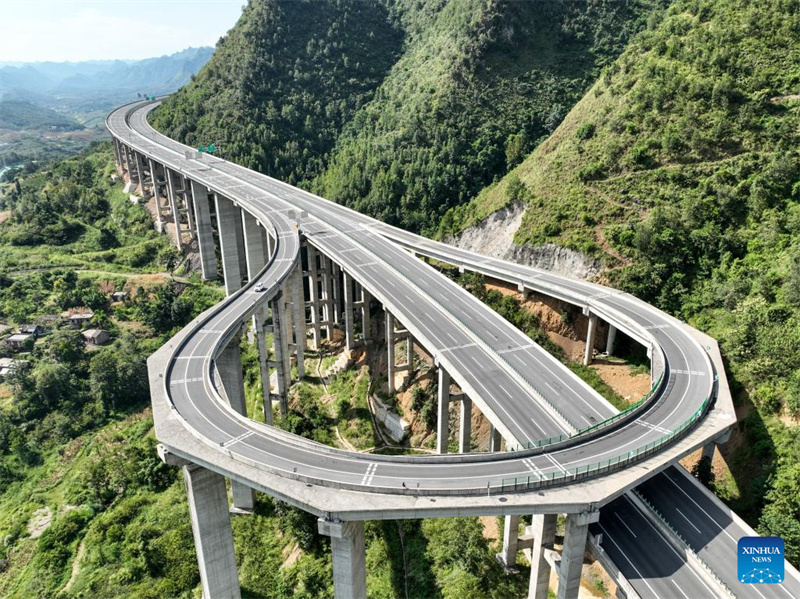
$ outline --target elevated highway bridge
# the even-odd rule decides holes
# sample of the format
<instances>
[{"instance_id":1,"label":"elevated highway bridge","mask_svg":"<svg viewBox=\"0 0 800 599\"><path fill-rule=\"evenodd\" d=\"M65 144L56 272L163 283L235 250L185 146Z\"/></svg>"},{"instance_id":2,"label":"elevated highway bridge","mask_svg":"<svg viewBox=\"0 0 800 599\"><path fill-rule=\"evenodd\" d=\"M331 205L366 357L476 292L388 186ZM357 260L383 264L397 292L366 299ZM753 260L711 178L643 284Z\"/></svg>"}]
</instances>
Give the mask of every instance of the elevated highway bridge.
<instances>
[{"instance_id":1,"label":"elevated highway bridge","mask_svg":"<svg viewBox=\"0 0 800 599\"><path fill-rule=\"evenodd\" d=\"M625 514L635 497L628 492L694 450L723 435L736 420L716 341L651 306L620 291L464 251L402 231L292 186L209 155L203 155L154 131L146 117L159 101L125 104L107 116L118 167L131 188L155 200L157 226L176 228L176 244L196 241L204 279L223 277L227 298L188 325L148 360L156 432L164 461L183 467L205 598L239 597L225 478L231 481L234 510L244 513L253 508L253 488L318 515L321 532L331 536L336 597L365 597L363 520L495 514L507 516L501 561L512 567L521 546L517 533L519 515L533 514L538 537L532 542L530 598L545 597L551 568L556 566L559 598L576 597L586 543L603 553L604 545L595 528L610 526L601 513ZM286 413L289 387L303 376L304 353L332 336L334 329L343 329L348 352L361 343L375 352L376 329L387 341L390 393L398 371L414 369L413 360L397 365L394 344L404 338L410 351L416 343L432 357L438 374L437 456L364 455L320 445L271 426L273 401ZM516 284L522 292L535 291L578 306L588 319L587 364L602 332L610 353L618 330L645 346L650 357L653 387L647 397L622 413L519 330L426 262L430 258ZM266 425L246 417L239 338L246 322L254 327L259 349ZM474 405L493 426L490 453L469 453L469 417ZM692 596L732 592L725 579L690 564ZM449 408L452 401L460 403L459 454L448 454ZM566 514L566 535L557 562L551 556L556 514ZM638 595L636 584L619 569L620 588Z\"/></svg>"}]
</instances>

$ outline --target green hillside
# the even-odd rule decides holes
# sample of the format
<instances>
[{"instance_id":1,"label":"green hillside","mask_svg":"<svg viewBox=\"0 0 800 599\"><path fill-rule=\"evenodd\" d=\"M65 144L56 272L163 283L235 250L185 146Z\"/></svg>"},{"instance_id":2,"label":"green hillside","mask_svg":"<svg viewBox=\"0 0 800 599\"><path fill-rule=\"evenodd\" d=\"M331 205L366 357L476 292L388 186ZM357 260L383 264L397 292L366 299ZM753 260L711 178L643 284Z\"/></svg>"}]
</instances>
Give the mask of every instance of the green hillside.
<instances>
[{"instance_id":1,"label":"green hillside","mask_svg":"<svg viewBox=\"0 0 800 599\"><path fill-rule=\"evenodd\" d=\"M23 130L48 130L52 129L67 130L76 130L83 129L82 125L72 118L48 108L22 101L7 100L0 102L0 129Z\"/></svg>"},{"instance_id":2,"label":"green hillside","mask_svg":"<svg viewBox=\"0 0 800 599\"><path fill-rule=\"evenodd\" d=\"M508 176L467 204L448 213L438 233L454 234L510 202L524 201L528 208L514 241L536 245L551 242L602 257L610 267L604 275L610 282L687 319L721 340L739 405L744 442L728 457L733 474L716 483L717 491L763 532L791 537L795 561L800 555L800 462L800 299L800 33L800 5L797 1L683 0L674 3L665 16L636 38L565 119L557 131Z\"/></svg>"},{"instance_id":3,"label":"green hillside","mask_svg":"<svg viewBox=\"0 0 800 599\"><path fill-rule=\"evenodd\" d=\"M432 231L447 208L463 203L518 162L552 131L598 75L600 68L618 56L630 35L639 30L661 0L512 2L495 0L310 2L251 0L240 21L196 80L159 109L153 124L190 144L221 140L225 157L318 192L326 197L410 229Z\"/></svg>"},{"instance_id":4,"label":"green hillside","mask_svg":"<svg viewBox=\"0 0 800 599\"><path fill-rule=\"evenodd\" d=\"M191 145L217 142L224 157L293 183L306 181L322 171L329 153L343 126L370 97L394 61L402 46L402 34L390 21L387 9L378 0L309 1L252 0L246 7L236 26L221 40L213 57L191 82L172 97L157 111L153 124L166 133Z\"/></svg>"}]
</instances>

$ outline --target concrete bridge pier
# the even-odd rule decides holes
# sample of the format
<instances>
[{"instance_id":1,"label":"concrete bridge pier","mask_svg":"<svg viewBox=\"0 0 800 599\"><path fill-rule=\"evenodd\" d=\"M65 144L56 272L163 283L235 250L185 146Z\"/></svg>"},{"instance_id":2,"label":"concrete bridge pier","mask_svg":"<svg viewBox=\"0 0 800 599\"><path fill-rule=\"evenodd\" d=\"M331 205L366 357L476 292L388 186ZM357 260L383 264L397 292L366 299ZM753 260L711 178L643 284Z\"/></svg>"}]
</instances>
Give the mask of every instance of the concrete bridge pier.
<instances>
[{"instance_id":1,"label":"concrete bridge pier","mask_svg":"<svg viewBox=\"0 0 800 599\"><path fill-rule=\"evenodd\" d=\"M230 199L218 194L214 194L217 218L217 226L220 244L223 272L226 293L228 297L242 287L242 273L240 269L239 245L239 238L243 235L241 227L241 210Z\"/></svg>"},{"instance_id":2,"label":"concrete bridge pier","mask_svg":"<svg viewBox=\"0 0 800 599\"><path fill-rule=\"evenodd\" d=\"M320 255L312 245L306 245L307 250L308 270L307 272L308 278L310 316L310 322L312 330L312 345L313 349L318 350L321 344L321 331L322 325L320 313L320 298L318 262L317 256Z\"/></svg>"},{"instance_id":3,"label":"concrete bridge pier","mask_svg":"<svg viewBox=\"0 0 800 599\"><path fill-rule=\"evenodd\" d=\"M617 329L614 325L609 324L606 343L606 352L607 356L612 356L613 354L616 337Z\"/></svg>"},{"instance_id":4,"label":"concrete bridge pier","mask_svg":"<svg viewBox=\"0 0 800 599\"><path fill-rule=\"evenodd\" d=\"M353 282L352 278L348 273L344 272L343 277L343 291L345 308L344 309L344 318L346 345L347 351L351 351L355 348L354 329L354 313Z\"/></svg>"},{"instance_id":5,"label":"concrete bridge pier","mask_svg":"<svg viewBox=\"0 0 800 599\"><path fill-rule=\"evenodd\" d=\"M133 169L134 169L132 157L130 152L127 146L121 145L122 154L123 158L123 166L124 170L123 177L128 183L133 183Z\"/></svg>"},{"instance_id":6,"label":"concrete bridge pier","mask_svg":"<svg viewBox=\"0 0 800 599\"><path fill-rule=\"evenodd\" d=\"M597 325L598 319L597 315L589 313L588 330L583 363L586 367L592 362Z\"/></svg>"},{"instance_id":7,"label":"concrete bridge pier","mask_svg":"<svg viewBox=\"0 0 800 599\"><path fill-rule=\"evenodd\" d=\"M209 189L204 185L192 180L191 187L196 225L197 229L198 248L200 257L202 277L205 280L215 279L218 275L209 202Z\"/></svg>"},{"instance_id":8,"label":"concrete bridge pier","mask_svg":"<svg viewBox=\"0 0 800 599\"><path fill-rule=\"evenodd\" d=\"M356 522L352 521L344 522L319 518L318 523L318 529L320 533L331 538L334 587L334 599L366 599L366 571L364 523L360 521Z\"/></svg>"},{"instance_id":9,"label":"concrete bridge pier","mask_svg":"<svg viewBox=\"0 0 800 599\"><path fill-rule=\"evenodd\" d=\"M241 594L235 557L230 515L224 477L193 463L182 467L189 508L192 528L200 574L204 599L241 599Z\"/></svg>"},{"instance_id":10,"label":"concrete bridge pier","mask_svg":"<svg viewBox=\"0 0 800 599\"><path fill-rule=\"evenodd\" d=\"M274 399L279 402L281 414L285 415L287 412L287 391L288 387L286 370L288 361L288 349L285 344L284 307L284 301L282 297L282 293L279 292L271 301L273 342L274 354L274 362L267 364L274 367L276 372L277 386L277 396L270 394L269 406ZM266 417L267 406L265 403L265 415ZM270 413L269 418L270 423L272 419Z\"/></svg>"},{"instance_id":11,"label":"concrete bridge pier","mask_svg":"<svg viewBox=\"0 0 800 599\"><path fill-rule=\"evenodd\" d=\"M392 395L396 391L394 382L396 369L395 362L395 331L394 316L385 308L385 334L387 349L387 392Z\"/></svg>"},{"instance_id":12,"label":"concrete bridge pier","mask_svg":"<svg viewBox=\"0 0 800 599\"><path fill-rule=\"evenodd\" d=\"M154 198L154 203L156 219L156 229L160 232L164 232L165 228L163 208L159 191L158 178L158 164L152 158L148 158L148 162L150 175L150 195Z\"/></svg>"},{"instance_id":13,"label":"concrete bridge pier","mask_svg":"<svg viewBox=\"0 0 800 599\"><path fill-rule=\"evenodd\" d=\"M142 156L138 152L134 151L134 161L135 161L137 177L136 182L138 187L139 193L143 199L147 199L145 185L145 173L143 165L143 160Z\"/></svg>"},{"instance_id":14,"label":"concrete bridge pier","mask_svg":"<svg viewBox=\"0 0 800 599\"><path fill-rule=\"evenodd\" d=\"M240 337L238 333L228 344L216 360L215 364L229 404L237 413L247 416L243 378L243 371L241 358ZM251 513L254 508L254 494L252 489L234 480L231 480L231 487L233 498L233 508L238 513Z\"/></svg>"},{"instance_id":15,"label":"concrete bridge pier","mask_svg":"<svg viewBox=\"0 0 800 599\"><path fill-rule=\"evenodd\" d=\"M365 343L371 338L371 315L370 311L371 297L370 293L362 286L360 286L361 298L360 302L362 337Z\"/></svg>"},{"instance_id":16,"label":"concrete bridge pier","mask_svg":"<svg viewBox=\"0 0 800 599\"><path fill-rule=\"evenodd\" d=\"M451 377L444 367L439 366L438 371L438 399L437 422L437 434L436 445L437 453L442 454L448 453L449 430L449 415L450 393Z\"/></svg>"},{"instance_id":17,"label":"concrete bridge pier","mask_svg":"<svg viewBox=\"0 0 800 599\"><path fill-rule=\"evenodd\" d=\"M298 262L293 274L293 316L295 324L295 338L298 381L305 378L305 366L304 362L307 343L307 331L302 263Z\"/></svg>"},{"instance_id":18,"label":"concrete bridge pier","mask_svg":"<svg viewBox=\"0 0 800 599\"><path fill-rule=\"evenodd\" d=\"M175 173L180 179L180 187L177 191L183 200L183 205L180 209L181 211L186 213L188 229L187 231L191 239L195 239L197 236L197 230L195 224L193 201L189 180L182 174Z\"/></svg>"},{"instance_id":19,"label":"concrete bridge pier","mask_svg":"<svg viewBox=\"0 0 800 599\"><path fill-rule=\"evenodd\" d=\"M599 520L599 511L594 511L567 515L564 541L559 568L558 569L559 579L557 595L557 599L577 599L579 593L581 574L588 533L589 525Z\"/></svg>"},{"instance_id":20,"label":"concrete bridge pier","mask_svg":"<svg viewBox=\"0 0 800 599\"><path fill-rule=\"evenodd\" d=\"M533 543L531 551L531 571L528 595L528 599L547 599L551 569L550 564L545 557L545 549L552 549L555 539L557 520L557 514L534 514L532 520L531 531L533 535Z\"/></svg>"},{"instance_id":21,"label":"concrete bridge pier","mask_svg":"<svg viewBox=\"0 0 800 599\"><path fill-rule=\"evenodd\" d=\"M490 431L489 443L489 447L488 451L491 452L500 451L502 442L502 436L500 432L492 424Z\"/></svg>"},{"instance_id":22,"label":"concrete bridge pier","mask_svg":"<svg viewBox=\"0 0 800 599\"><path fill-rule=\"evenodd\" d=\"M459 453L469 453L471 449L471 427L472 401L466 395L462 393L461 398L461 406L459 416Z\"/></svg>"},{"instance_id":23,"label":"concrete bridge pier","mask_svg":"<svg viewBox=\"0 0 800 599\"><path fill-rule=\"evenodd\" d=\"M179 210L177 200L177 189L172 169L165 166L166 184L166 188L169 206L173 216L173 220L175 227L175 240L177 249L181 252L183 244L183 231L181 219L181 213Z\"/></svg>"},{"instance_id":24,"label":"concrete bridge pier","mask_svg":"<svg viewBox=\"0 0 800 599\"><path fill-rule=\"evenodd\" d=\"M331 276L329 278L330 295L332 302L332 322L340 323L342 319L341 314L342 293L341 286L341 269L339 265L331 260L329 259Z\"/></svg>"}]
</instances>

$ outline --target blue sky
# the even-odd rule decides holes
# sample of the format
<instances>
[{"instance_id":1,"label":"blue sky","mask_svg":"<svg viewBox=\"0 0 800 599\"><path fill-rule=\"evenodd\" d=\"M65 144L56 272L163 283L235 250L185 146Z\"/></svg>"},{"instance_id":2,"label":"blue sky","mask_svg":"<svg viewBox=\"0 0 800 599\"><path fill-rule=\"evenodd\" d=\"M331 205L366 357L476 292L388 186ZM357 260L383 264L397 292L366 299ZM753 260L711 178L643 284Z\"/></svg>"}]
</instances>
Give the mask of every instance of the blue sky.
<instances>
[{"instance_id":1,"label":"blue sky","mask_svg":"<svg viewBox=\"0 0 800 599\"><path fill-rule=\"evenodd\" d=\"M245 0L0 0L0 61L75 61L101 59L135 59L152 57L175 52L191 46L211 46L236 23Z\"/></svg>"}]
</instances>

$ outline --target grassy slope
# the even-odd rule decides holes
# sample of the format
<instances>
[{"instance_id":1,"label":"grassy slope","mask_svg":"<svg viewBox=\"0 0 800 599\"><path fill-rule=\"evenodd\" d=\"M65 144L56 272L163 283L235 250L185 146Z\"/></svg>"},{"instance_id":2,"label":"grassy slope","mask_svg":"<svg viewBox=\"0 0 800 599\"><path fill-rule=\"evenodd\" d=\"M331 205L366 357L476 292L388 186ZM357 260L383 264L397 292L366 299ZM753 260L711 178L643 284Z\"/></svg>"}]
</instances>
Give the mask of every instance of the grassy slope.
<instances>
[{"instance_id":1,"label":"grassy slope","mask_svg":"<svg viewBox=\"0 0 800 599\"><path fill-rule=\"evenodd\" d=\"M514 200L526 201L528 210L514 240L532 244L552 242L603 257L612 268L605 273L609 281L682 316L721 340L739 405L741 438L727 456L731 471L715 483L718 492L763 532L792 537L793 561L800 559L800 502L798 498L800 428L792 416L800 416L800 185L800 100L800 4L795 0L754 3L735 0L680 0L640 35L576 106L555 133L506 178L483 191L471 204L447 213L439 234L453 234Z\"/></svg>"}]
</instances>

